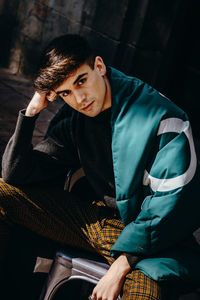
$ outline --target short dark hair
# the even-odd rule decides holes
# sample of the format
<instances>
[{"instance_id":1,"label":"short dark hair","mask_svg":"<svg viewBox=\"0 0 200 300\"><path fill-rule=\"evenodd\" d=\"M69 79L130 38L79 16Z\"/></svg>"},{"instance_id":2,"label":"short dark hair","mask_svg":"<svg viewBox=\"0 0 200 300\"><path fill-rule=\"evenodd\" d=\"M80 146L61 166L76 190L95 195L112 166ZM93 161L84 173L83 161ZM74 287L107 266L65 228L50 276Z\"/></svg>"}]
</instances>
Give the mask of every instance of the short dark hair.
<instances>
[{"instance_id":1,"label":"short dark hair","mask_svg":"<svg viewBox=\"0 0 200 300\"><path fill-rule=\"evenodd\" d=\"M79 68L82 64L87 63L93 70L95 57L94 53L86 39L78 35L72 34L68 34L56 38L50 42L51 43L47 46L42 55L38 70L36 73L34 81L34 86L36 90L41 91L47 92L54 89L58 86L70 75Z\"/></svg>"}]
</instances>

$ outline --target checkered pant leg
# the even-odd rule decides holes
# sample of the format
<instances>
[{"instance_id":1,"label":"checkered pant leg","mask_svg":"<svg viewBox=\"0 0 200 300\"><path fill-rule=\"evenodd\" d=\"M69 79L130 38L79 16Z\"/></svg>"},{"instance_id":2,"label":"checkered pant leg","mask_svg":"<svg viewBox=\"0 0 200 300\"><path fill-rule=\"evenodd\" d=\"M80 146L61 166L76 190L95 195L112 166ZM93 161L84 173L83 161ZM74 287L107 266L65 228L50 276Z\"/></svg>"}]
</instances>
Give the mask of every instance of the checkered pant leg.
<instances>
[{"instance_id":1,"label":"checkered pant leg","mask_svg":"<svg viewBox=\"0 0 200 300\"><path fill-rule=\"evenodd\" d=\"M65 192L60 188L47 186L24 186L20 189L6 183L0 178L0 225L1 241L3 237L3 233L7 231L15 225L22 225L34 232L40 235L62 244L83 249L87 251L95 251L88 241L87 234L84 230L86 226L85 222L93 222L96 220L96 216L91 206L88 205L84 208L84 203L80 203L80 201L72 195ZM86 216L90 216L90 219Z\"/></svg>"},{"instance_id":2,"label":"checkered pant leg","mask_svg":"<svg viewBox=\"0 0 200 300\"><path fill-rule=\"evenodd\" d=\"M22 225L39 234L66 245L81 248L88 251L94 251L105 257L108 262L112 265L113 259L110 255L110 251L113 245L120 234L124 226L116 211L106 206L103 202L82 201L56 187L45 187L33 186L23 187L23 191L17 188L7 184L0 178L0 219L5 222L0 224L0 234L1 232L1 224L18 224ZM123 288L122 300L148 300L160 300L160 288L158 284L146 276L138 270L135 270L126 276ZM0 238L2 241L2 234Z\"/></svg>"},{"instance_id":3,"label":"checkered pant leg","mask_svg":"<svg viewBox=\"0 0 200 300\"><path fill-rule=\"evenodd\" d=\"M122 299L125 300L154 300L161 300L162 298L161 293L161 289L157 282L144 275L143 273L138 270L134 270L129 274L127 276L124 284L123 291L123 295Z\"/></svg>"},{"instance_id":4,"label":"checkered pant leg","mask_svg":"<svg viewBox=\"0 0 200 300\"><path fill-rule=\"evenodd\" d=\"M161 292L161 288L157 282L151 279L138 270L134 270L127 275L123 286L122 293L122 300L162 300ZM105 257L111 265L114 259L110 256L110 250L120 234L124 227L124 226L120 218L115 218L112 214L112 216L107 215L107 218L102 218L99 225L94 230L90 231L93 238L98 242L94 245L99 253Z\"/></svg>"}]
</instances>

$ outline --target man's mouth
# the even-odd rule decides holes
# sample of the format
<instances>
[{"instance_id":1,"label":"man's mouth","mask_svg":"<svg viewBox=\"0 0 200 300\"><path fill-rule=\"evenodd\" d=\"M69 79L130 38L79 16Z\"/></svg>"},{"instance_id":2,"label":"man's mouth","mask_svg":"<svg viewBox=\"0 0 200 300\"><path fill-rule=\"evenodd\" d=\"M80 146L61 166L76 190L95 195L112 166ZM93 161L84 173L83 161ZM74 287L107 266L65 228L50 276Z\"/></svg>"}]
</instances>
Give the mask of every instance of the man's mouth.
<instances>
[{"instance_id":1,"label":"man's mouth","mask_svg":"<svg viewBox=\"0 0 200 300\"><path fill-rule=\"evenodd\" d=\"M92 104L95 102L93 100L91 103L82 108L82 110L87 111L88 111L92 108Z\"/></svg>"}]
</instances>

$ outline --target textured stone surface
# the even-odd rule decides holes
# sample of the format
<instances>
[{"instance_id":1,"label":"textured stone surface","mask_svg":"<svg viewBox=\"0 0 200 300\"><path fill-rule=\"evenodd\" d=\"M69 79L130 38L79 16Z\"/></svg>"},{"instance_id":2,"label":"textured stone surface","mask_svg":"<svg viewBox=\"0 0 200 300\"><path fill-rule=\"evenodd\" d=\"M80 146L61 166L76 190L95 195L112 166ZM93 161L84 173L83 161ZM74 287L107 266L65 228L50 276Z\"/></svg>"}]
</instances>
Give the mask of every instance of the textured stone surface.
<instances>
[{"instance_id":1,"label":"textured stone surface","mask_svg":"<svg viewBox=\"0 0 200 300\"><path fill-rule=\"evenodd\" d=\"M111 39L120 40L122 27L125 19L128 1L129 0L117 0L115 1L99 0L96 6L96 10L91 26L94 30L101 33L105 35L109 38Z\"/></svg>"},{"instance_id":2,"label":"textured stone surface","mask_svg":"<svg viewBox=\"0 0 200 300\"><path fill-rule=\"evenodd\" d=\"M123 53L123 57L122 58L119 62L121 66L120 69L124 72L130 75L135 76L150 84L154 86L155 79L160 65L160 61L162 57L161 53L159 51L153 50L152 51L144 49L139 49L136 47L132 45L127 45ZM143 62L142 66L140 63L141 59ZM117 65L117 60L116 63Z\"/></svg>"},{"instance_id":3,"label":"textured stone surface","mask_svg":"<svg viewBox=\"0 0 200 300\"><path fill-rule=\"evenodd\" d=\"M81 29L80 34L86 36L86 37L94 49L95 53L98 55L102 56L106 64L111 65L115 58L117 51L117 47L119 44L120 43L114 40L108 40L106 36L101 34L101 33L95 31L87 27L83 26ZM103 48L102 46L103 44Z\"/></svg>"}]
</instances>

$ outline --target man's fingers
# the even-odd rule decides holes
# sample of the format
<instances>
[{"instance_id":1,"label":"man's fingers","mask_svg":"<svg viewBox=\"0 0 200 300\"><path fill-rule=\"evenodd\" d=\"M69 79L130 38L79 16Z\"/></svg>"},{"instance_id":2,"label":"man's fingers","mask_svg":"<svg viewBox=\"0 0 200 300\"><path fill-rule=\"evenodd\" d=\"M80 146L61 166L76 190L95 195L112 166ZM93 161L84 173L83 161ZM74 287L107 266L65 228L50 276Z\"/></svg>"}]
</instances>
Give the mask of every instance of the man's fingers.
<instances>
[{"instance_id":1,"label":"man's fingers","mask_svg":"<svg viewBox=\"0 0 200 300\"><path fill-rule=\"evenodd\" d=\"M47 97L48 101L53 102L55 100L57 100L55 99L59 96L53 91L48 92L46 95L46 99Z\"/></svg>"}]
</instances>

